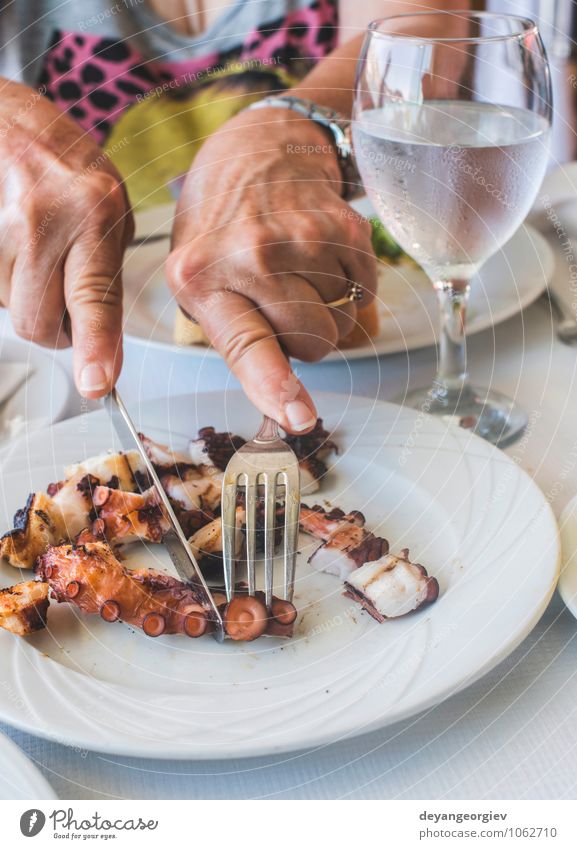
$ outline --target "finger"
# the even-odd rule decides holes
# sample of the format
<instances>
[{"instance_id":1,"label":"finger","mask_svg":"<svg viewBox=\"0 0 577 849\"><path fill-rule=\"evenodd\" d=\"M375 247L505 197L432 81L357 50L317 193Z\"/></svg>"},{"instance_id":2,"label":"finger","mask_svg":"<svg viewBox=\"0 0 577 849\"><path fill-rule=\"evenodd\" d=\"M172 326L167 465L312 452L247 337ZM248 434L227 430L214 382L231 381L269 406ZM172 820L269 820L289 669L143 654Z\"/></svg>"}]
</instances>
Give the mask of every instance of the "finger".
<instances>
[{"instance_id":1,"label":"finger","mask_svg":"<svg viewBox=\"0 0 577 849\"><path fill-rule=\"evenodd\" d=\"M9 307L11 286L11 279L14 262L14 258L10 256L5 256L4 251L0 255L0 304L4 307Z\"/></svg>"},{"instance_id":2,"label":"finger","mask_svg":"<svg viewBox=\"0 0 577 849\"><path fill-rule=\"evenodd\" d=\"M313 428L316 422L317 413L312 400L292 370L272 327L254 304L243 296L236 293L224 293L221 298L211 300L209 296L203 304L187 304L186 294L181 298L183 307L194 313L215 349L220 353L241 383L246 394L259 410L275 420L287 431L293 433L303 433Z\"/></svg>"},{"instance_id":3,"label":"finger","mask_svg":"<svg viewBox=\"0 0 577 849\"><path fill-rule=\"evenodd\" d=\"M34 251L24 250L16 259L13 269L9 299L9 305L12 323L15 331L21 337L47 347L64 348L70 346L70 339L66 331L64 320L66 312L63 290L63 271L60 256L52 257L45 251L41 255Z\"/></svg>"},{"instance_id":4,"label":"finger","mask_svg":"<svg viewBox=\"0 0 577 849\"><path fill-rule=\"evenodd\" d=\"M362 287L364 304L370 304L376 292L376 262L371 240L372 228L370 222L350 208L346 203L342 208L336 207L331 216L332 220L327 228L327 222L307 220L306 229L301 225L300 236L296 223L297 233L293 242L280 247L287 255L283 262L291 271L306 269L305 275L316 287L324 300L329 302L345 295L347 282L356 282Z\"/></svg>"},{"instance_id":5,"label":"finger","mask_svg":"<svg viewBox=\"0 0 577 849\"><path fill-rule=\"evenodd\" d=\"M316 288L307 279L296 274L269 275L255 290L255 300L260 310L280 340L283 347L287 354L307 362L318 361L336 348L340 334L335 319L336 313L326 307ZM346 316L342 316L342 321L346 322Z\"/></svg>"},{"instance_id":6,"label":"finger","mask_svg":"<svg viewBox=\"0 0 577 849\"><path fill-rule=\"evenodd\" d=\"M350 286L345 270L334 252L327 251L323 257L307 257L303 263L303 257L297 255L287 267L294 274L286 274L284 278L276 277L275 291L280 294L281 285L280 281L284 279L282 287L283 298L297 303L297 291L303 307L313 299L309 291L311 286L316 293L314 303L326 304L346 296ZM356 319L356 306L352 302L339 308L330 308L326 316L320 315L318 307L304 311L302 308L298 317L294 314L295 326L302 330L311 323L315 325L320 337L331 344L312 359L319 359L331 350L338 340L348 335L353 329ZM280 325L273 321L275 329L280 329ZM336 339L331 329L336 326ZM302 281L307 284L307 288L302 288ZM283 332L288 332L289 327L283 327ZM303 359L311 360L310 356ZM263 305L260 298L259 305Z\"/></svg>"},{"instance_id":7,"label":"finger","mask_svg":"<svg viewBox=\"0 0 577 849\"><path fill-rule=\"evenodd\" d=\"M74 353L74 372L77 388L84 397L91 398L101 397L112 389L120 372L122 361L122 287L121 282L122 244L117 237L99 238L94 235L77 240L69 252L65 265L64 293L70 320Z\"/></svg>"},{"instance_id":8,"label":"finger","mask_svg":"<svg viewBox=\"0 0 577 849\"><path fill-rule=\"evenodd\" d=\"M275 244L274 270L290 272L306 279L319 293L321 301L328 303L346 297L352 282L358 282L363 294L363 305L367 305L373 300L376 289L376 262L370 239L370 228L365 219L358 219L340 228L333 241L320 241L320 234L316 241L302 239ZM331 308L333 320L337 326L338 338L342 339L352 331L356 321L357 305L352 303L336 308ZM257 298L260 306L263 298Z\"/></svg>"},{"instance_id":9,"label":"finger","mask_svg":"<svg viewBox=\"0 0 577 849\"><path fill-rule=\"evenodd\" d=\"M337 248L337 255L342 265L346 278L350 281L360 285L363 295L359 304L366 307L374 300L377 289L377 263L367 231L363 227L363 230L357 229L350 235L350 241Z\"/></svg>"}]
</instances>

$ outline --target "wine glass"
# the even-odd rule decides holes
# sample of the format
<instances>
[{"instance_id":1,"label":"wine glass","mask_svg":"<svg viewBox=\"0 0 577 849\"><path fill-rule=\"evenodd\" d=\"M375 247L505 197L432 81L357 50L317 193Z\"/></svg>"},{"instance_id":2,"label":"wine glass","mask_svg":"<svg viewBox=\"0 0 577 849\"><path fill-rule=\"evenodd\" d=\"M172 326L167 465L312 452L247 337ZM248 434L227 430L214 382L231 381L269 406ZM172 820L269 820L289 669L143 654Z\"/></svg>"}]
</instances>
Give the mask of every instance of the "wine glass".
<instances>
[{"instance_id":1,"label":"wine glass","mask_svg":"<svg viewBox=\"0 0 577 849\"><path fill-rule=\"evenodd\" d=\"M507 242L525 218L541 185L548 157L548 140L552 114L550 77L546 54L535 23L510 15L468 12L415 12L374 21L368 28L357 69L352 128L356 159L365 189L381 220L407 254L414 258L429 276L438 295L441 319L437 375L431 388L410 391L401 402L429 413L445 416L498 445L510 444L521 434L527 422L526 414L511 400L500 393L470 385L467 376L465 325L470 282L484 262Z\"/></svg>"}]
</instances>

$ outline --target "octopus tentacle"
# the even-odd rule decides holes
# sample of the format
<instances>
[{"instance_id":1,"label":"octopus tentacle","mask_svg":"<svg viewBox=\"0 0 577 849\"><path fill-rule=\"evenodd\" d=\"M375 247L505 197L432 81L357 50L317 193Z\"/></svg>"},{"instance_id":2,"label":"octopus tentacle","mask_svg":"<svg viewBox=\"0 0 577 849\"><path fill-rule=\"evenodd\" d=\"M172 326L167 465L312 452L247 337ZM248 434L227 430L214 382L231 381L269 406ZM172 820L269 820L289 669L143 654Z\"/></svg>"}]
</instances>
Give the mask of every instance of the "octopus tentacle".
<instances>
[{"instance_id":1,"label":"octopus tentacle","mask_svg":"<svg viewBox=\"0 0 577 849\"><path fill-rule=\"evenodd\" d=\"M299 462L302 494L310 494L319 490L323 478L327 473L328 467L326 462L330 454L337 452L337 445L330 437L329 432L324 429L322 419L318 418L314 429L307 434L299 435L286 434L285 440L294 452Z\"/></svg>"},{"instance_id":2,"label":"octopus tentacle","mask_svg":"<svg viewBox=\"0 0 577 849\"><path fill-rule=\"evenodd\" d=\"M69 544L50 548L39 558L36 568L36 576L49 584L53 598L60 602L71 602L85 613L97 615L109 622L120 619L143 630L150 636L158 636L162 633L199 636L210 628L210 612L203 603L201 595L192 587L154 570L129 571L119 562L105 542L90 542L77 546ZM193 618L193 623L188 623L189 616Z\"/></svg>"},{"instance_id":3,"label":"octopus tentacle","mask_svg":"<svg viewBox=\"0 0 577 849\"><path fill-rule=\"evenodd\" d=\"M99 616L106 622L123 621L144 631L148 636L155 637L165 634L177 634L195 638L212 630L214 626L210 609L205 603L200 591L174 577L152 569L127 569L118 560L106 542L98 541L75 545L50 546L38 560L35 571L38 579L50 587L52 597L59 602L72 603L85 613ZM276 636L291 636L296 618L296 610L291 603L274 597L270 613L266 609L262 592L250 597L241 589L229 605L224 593L214 592L214 599L222 611L227 633L235 640L252 640L264 633Z\"/></svg>"},{"instance_id":4,"label":"octopus tentacle","mask_svg":"<svg viewBox=\"0 0 577 849\"><path fill-rule=\"evenodd\" d=\"M401 556L387 554L373 561L368 561L349 576L345 584L344 595L359 603L377 622L383 622L387 619L399 617L418 610L436 601L439 594L439 584L435 578L428 576L427 570L420 564L410 562L408 549L403 549Z\"/></svg>"},{"instance_id":5,"label":"octopus tentacle","mask_svg":"<svg viewBox=\"0 0 577 849\"><path fill-rule=\"evenodd\" d=\"M335 507L328 511L318 505L310 507L302 503L300 509L299 524L301 531L321 540L326 541L337 531L350 525L354 525L362 528L365 524L365 516L359 511L352 511L346 514L341 508Z\"/></svg>"},{"instance_id":6,"label":"octopus tentacle","mask_svg":"<svg viewBox=\"0 0 577 849\"><path fill-rule=\"evenodd\" d=\"M199 430L198 438L189 442L189 452L192 462L198 466L212 466L221 471L225 470L228 463L236 451L245 444L245 440L240 436L227 432L217 432L214 427L204 427Z\"/></svg>"}]
</instances>

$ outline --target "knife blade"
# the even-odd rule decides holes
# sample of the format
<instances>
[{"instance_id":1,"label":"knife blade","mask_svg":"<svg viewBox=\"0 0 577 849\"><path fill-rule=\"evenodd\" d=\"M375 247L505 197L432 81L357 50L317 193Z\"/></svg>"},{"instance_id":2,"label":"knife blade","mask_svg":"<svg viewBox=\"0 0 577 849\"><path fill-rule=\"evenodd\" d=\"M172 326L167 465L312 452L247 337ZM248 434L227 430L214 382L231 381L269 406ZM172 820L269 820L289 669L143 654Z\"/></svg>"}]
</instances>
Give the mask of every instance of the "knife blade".
<instances>
[{"instance_id":1,"label":"knife blade","mask_svg":"<svg viewBox=\"0 0 577 849\"><path fill-rule=\"evenodd\" d=\"M211 610L216 629L213 634L218 641L224 640L224 630L222 618L219 610L201 572L195 557L150 459L147 454L126 408L115 387L104 399L104 406L109 414L123 450L137 450L147 471L149 477L156 489L166 517L171 527L163 536L163 541L179 576L185 583L193 583L200 590Z\"/></svg>"}]
</instances>

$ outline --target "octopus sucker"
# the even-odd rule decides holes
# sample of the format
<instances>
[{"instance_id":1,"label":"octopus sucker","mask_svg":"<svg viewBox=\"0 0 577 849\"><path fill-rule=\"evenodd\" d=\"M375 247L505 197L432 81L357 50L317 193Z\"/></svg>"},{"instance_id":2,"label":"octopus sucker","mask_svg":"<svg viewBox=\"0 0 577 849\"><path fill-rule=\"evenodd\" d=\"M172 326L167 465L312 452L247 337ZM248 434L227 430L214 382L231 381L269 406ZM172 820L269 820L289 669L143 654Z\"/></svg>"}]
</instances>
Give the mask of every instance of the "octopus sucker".
<instances>
[{"instance_id":1,"label":"octopus sucker","mask_svg":"<svg viewBox=\"0 0 577 849\"><path fill-rule=\"evenodd\" d=\"M93 489L92 500L97 517L92 524L94 538L104 537L111 545L141 539L159 544L170 526L164 514L155 487L140 493L126 492L99 485Z\"/></svg>"},{"instance_id":2,"label":"octopus sucker","mask_svg":"<svg viewBox=\"0 0 577 849\"><path fill-rule=\"evenodd\" d=\"M26 581L0 591L0 627L18 636L26 636L45 627L49 600L48 596L49 590L48 583L36 581Z\"/></svg>"}]
</instances>

